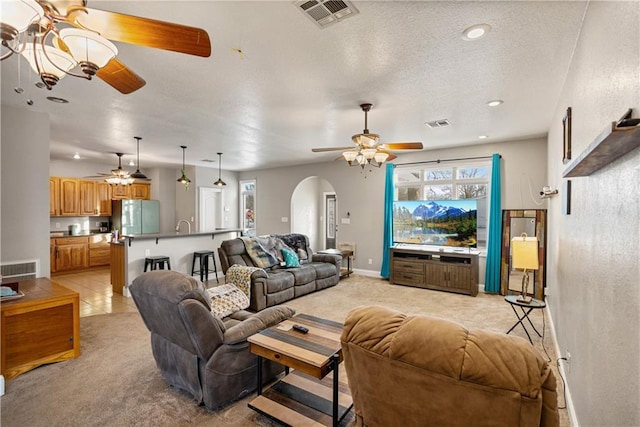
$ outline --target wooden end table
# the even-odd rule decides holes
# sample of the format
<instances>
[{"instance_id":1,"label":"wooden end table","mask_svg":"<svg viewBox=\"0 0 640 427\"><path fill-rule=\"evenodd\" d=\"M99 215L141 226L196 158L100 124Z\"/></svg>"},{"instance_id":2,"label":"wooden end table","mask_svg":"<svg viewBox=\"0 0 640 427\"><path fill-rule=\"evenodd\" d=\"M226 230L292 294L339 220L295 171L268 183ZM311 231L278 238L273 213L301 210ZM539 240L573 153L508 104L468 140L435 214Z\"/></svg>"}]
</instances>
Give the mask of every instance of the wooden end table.
<instances>
[{"instance_id":1,"label":"wooden end table","mask_svg":"<svg viewBox=\"0 0 640 427\"><path fill-rule=\"evenodd\" d=\"M0 372L7 380L42 365L74 358L80 356L79 298L79 294L45 278L19 281L19 289L25 296L19 299L4 301L0 304L1 344Z\"/></svg>"},{"instance_id":2,"label":"wooden end table","mask_svg":"<svg viewBox=\"0 0 640 427\"><path fill-rule=\"evenodd\" d=\"M299 314L248 338L250 345L250 351L258 356L257 375L257 397L247 405L258 412L287 425L336 426L352 408L353 404L348 385L340 368L342 357L340 338L343 325L340 323L304 314ZM262 389L262 358L269 359L285 366L285 376L266 390ZM295 324L308 328L309 332L305 334L290 328ZM289 368L294 368L293 372L289 372Z\"/></svg>"}]
</instances>

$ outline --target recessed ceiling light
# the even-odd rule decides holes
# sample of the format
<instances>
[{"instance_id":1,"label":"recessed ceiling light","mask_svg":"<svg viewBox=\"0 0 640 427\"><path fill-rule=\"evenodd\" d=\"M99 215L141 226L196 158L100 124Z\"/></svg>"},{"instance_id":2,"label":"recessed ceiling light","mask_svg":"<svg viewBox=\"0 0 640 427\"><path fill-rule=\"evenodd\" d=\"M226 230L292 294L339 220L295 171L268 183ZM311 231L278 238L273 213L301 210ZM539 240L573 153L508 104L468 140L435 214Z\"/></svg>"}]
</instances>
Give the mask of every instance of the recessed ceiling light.
<instances>
[{"instance_id":1,"label":"recessed ceiling light","mask_svg":"<svg viewBox=\"0 0 640 427\"><path fill-rule=\"evenodd\" d=\"M81 158L79 154L80 153L76 153L73 155L73 159L81 159Z\"/></svg>"},{"instance_id":2,"label":"recessed ceiling light","mask_svg":"<svg viewBox=\"0 0 640 427\"><path fill-rule=\"evenodd\" d=\"M481 135L477 138L482 139L486 139L489 137L486 135Z\"/></svg>"},{"instance_id":3,"label":"recessed ceiling light","mask_svg":"<svg viewBox=\"0 0 640 427\"><path fill-rule=\"evenodd\" d=\"M69 102L68 100L61 98L52 96L50 96L46 98L53 102L58 103L65 104Z\"/></svg>"},{"instance_id":4,"label":"recessed ceiling light","mask_svg":"<svg viewBox=\"0 0 640 427\"><path fill-rule=\"evenodd\" d=\"M128 163L129 166L135 166L135 162L132 160L131 159Z\"/></svg>"},{"instance_id":5,"label":"recessed ceiling light","mask_svg":"<svg viewBox=\"0 0 640 427\"><path fill-rule=\"evenodd\" d=\"M505 101L497 99L496 100L492 100L487 102L487 105L491 107L495 107L501 105Z\"/></svg>"},{"instance_id":6,"label":"recessed ceiling light","mask_svg":"<svg viewBox=\"0 0 640 427\"><path fill-rule=\"evenodd\" d=\"M491 30L491 26L487 24L477 24L479 25L474 25L464 30L462 34L462 38L467 41L473 41L483 37Z\"/></svg>"}]
</instances>

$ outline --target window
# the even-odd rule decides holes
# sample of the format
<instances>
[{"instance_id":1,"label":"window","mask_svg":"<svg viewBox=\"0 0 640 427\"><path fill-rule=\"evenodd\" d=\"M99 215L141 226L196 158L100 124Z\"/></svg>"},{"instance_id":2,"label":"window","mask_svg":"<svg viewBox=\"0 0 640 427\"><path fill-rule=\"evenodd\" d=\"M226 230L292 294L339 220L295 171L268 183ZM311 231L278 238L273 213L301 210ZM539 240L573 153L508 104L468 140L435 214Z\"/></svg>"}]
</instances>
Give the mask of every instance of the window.
<instances>
[{"instance_id":1,"label":"window","mask_svg":"<svg viewBox=\"0 0 640 427\"><path fill-rule=\"evenodd\" d=\"M489 211L489 200L491 168L491 158L486 160L462 161L458 163L444 166L440 164L398 166L395 170L394 180L395 184L395 201L429 200L452 200L473 199L477 200L477 248L482 249L486 248Z\"/></svg>"},{"instance_id":2,"label":"window","mask_svg":"<svg viewBox=\"0 0 640 427\"><path fill-rule=\"evenodd\" d=\"M247 180L245 181L240 181L240 216L241 214L240 222L243 236L256 236L256 208L255 204L256 188L256 180Z\"/></svg>"}]
</instances>

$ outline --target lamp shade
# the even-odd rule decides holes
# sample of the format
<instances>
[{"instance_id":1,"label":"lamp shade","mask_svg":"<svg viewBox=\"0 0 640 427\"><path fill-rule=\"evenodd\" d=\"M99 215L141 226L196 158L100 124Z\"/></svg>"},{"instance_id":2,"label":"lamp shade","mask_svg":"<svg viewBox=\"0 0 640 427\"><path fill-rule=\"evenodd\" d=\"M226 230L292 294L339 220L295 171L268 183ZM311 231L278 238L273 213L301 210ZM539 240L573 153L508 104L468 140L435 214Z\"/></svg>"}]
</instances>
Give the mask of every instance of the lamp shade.
<instances>
[{"instance_id":1,"label":"lamp shade","mask_svg":"<svg viewBox=\"0 0 640 427\"><path fill-rule=\"evenodd\" d=\"M13 28L19 33L25 31L30 24L41 19L44 15L44 9L34 0L12 0L6 1L2 0L2 8L0 20L3 24L8 25Z\"/></svg>"},{"instance_id":2,"label":"lamp shade","mask_svg":"<svg viewBox=\"0 0 640 427\"><path fill-rule=\"evenodd\" d=\"M343 151L343 156L347 162L351 163L352 162L355 160L358 154L358 152L356 151L345 151L344 153Z\"/></svg>"},{"instance_id":3,"label":"lamp shade","mask_svg":"<svg viewBox=\"0 0 640 427\"><path fill-rule=\"evenodd\" d=\"M97 34L89 31L73 28L65 28L60 31L60 37L69 49L73 57L79 62L85 62L93 64L98 68L104 67L111 59L117 55L118 51L116 46L108 40Z\"/></svg>"},{"instance_id":4,"label":"lamp shade","mask_svg":"<svg viewBox=\"0 0 640 427\"><path fill-rule=\"evenodd\" d=\"M55 76L59 79L64 77L69 70L76 66L76 62L73 57L61 50L52 46L45 46L46 54L41 44L35 44L35 51L33 44L28 43L24 47L22 54L36 73L41 74L49 74Z\"/></svg>"},{"instance_id":5,"label":"lamp shade","mask_svg":"<svg viewBox=\"0 0 640 427\"><path fill-rule=\"evenodd\" d=\"M377 151L375 155L374 156L375 161L380 165L386 161L390 154L382 151Z\"/></svg>"},{"instance_id":6,"label":"lamp shade","mask_svg":"<svg viewBox=\"0 0 640 427\"><path fill-rule=\"evenodd\" d=\"M512 267L517 269L536 270L539 268L538 253L538 239L535 237L528 237L525 233L522 236L513 238L511 242L512 254Z\"/></svg>"}]
</instances>

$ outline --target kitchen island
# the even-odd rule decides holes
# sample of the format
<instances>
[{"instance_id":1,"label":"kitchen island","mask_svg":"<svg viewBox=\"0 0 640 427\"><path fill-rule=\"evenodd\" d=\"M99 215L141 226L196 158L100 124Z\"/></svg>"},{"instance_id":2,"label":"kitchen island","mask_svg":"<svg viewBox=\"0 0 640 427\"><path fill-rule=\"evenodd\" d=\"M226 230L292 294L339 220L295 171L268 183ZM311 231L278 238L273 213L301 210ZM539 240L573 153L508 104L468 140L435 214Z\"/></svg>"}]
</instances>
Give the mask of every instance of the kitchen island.
<instances>
[{"instance_id":1,"label":"kitchen island","mask_svg":"<svg viewBox=\"0 0 640 427\"><path fill-rule=\"evenodd\" d=\"M217 249L222 241L237 238L240 234L241 229L218 229L214 231L187 233L171 233L128 235L123 236L116 241L111 243L111 281L114 292L129 296L128 287L136 277L144 272L145 258L151 256L169 256L172 270L190 274L193 256L193 252L203 250L212 250L215 254L217 265L221 266L217 254Z\"/></svg>"}]
</instances>

